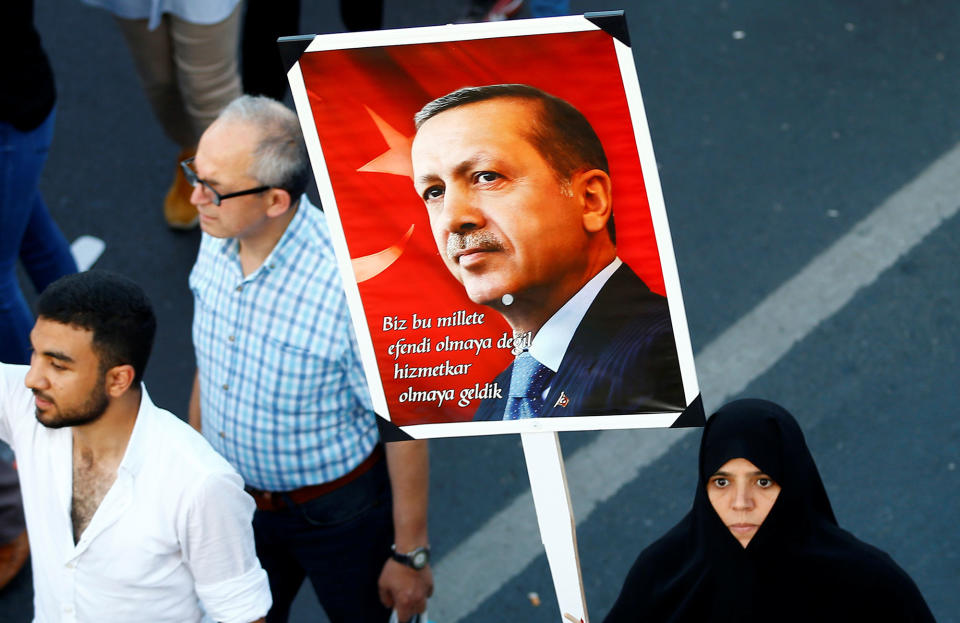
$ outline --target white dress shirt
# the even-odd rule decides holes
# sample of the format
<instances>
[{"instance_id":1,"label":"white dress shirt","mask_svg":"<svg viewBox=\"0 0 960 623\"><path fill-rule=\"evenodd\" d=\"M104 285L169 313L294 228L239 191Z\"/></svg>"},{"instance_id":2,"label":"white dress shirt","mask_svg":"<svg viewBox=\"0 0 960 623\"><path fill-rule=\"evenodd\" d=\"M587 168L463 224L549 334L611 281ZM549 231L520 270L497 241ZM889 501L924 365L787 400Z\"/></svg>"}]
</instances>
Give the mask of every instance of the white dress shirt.
<instances>
[{"instance_id":1,"label":"white dress shirt","mask_svg":"<svg viewBox=\"0 0 960 623\"><path fill-rule=\"evenodd\" d=\"M71 516L72 484L72 428L48 429L36 421L32 392L23 384L28 367L0 364L0 438L12 446L16 456L32 558L35 623L113 622L190 623L213 620L228 623L248 623L264 616L272 603L267 578L256 557L251 522L255 504L243 490L242 480L196 431L170 413L154 406L143 387L139 412L116 478L78 542L74 543Z\"/></svg>"},{"instance_id":2,"label":"white dress shirt","mask_svg":"<svg viewBox=\"0 0 960 623\"><path fill-rule=\"evenodd\" d=\"M535 359L554 372L557 372L572 338L587 311L602 288L613 274L624 263L619 258L615 259L592 278L552 316L538 331L529 348L529 352ZM545 397L549 388L544 391Z\"/></svg>"}]
</instances>

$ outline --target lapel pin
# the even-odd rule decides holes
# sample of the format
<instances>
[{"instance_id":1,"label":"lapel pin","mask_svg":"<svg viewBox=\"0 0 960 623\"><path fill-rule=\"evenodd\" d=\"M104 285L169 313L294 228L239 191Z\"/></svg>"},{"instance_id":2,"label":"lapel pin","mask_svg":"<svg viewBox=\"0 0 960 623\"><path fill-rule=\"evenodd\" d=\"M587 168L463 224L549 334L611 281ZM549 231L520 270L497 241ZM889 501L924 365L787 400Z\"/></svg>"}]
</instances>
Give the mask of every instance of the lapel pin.
<instances>
[{"instance_id":1,"label":"lapel pin","mask_svg":"<svg viewBox=\"0 0 960 623\"><path fill-rule=\"evenodd\" d=\"M567 407L570 401L565 392L561 391L560 395L554 406L555 407Z\"/></svg>"}]
</instances>

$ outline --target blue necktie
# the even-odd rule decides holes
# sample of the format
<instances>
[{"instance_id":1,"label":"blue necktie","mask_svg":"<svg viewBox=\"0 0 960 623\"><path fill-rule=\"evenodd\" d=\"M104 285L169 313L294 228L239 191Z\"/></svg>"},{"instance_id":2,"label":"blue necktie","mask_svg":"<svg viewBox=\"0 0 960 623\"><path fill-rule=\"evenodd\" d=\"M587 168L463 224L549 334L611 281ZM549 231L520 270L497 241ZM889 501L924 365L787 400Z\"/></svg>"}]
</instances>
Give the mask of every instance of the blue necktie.
<instances>
[{"instance_id":1,"label":"blue necktie","mask_svg":"<svg viewBox=\"0 0 960 623\"><path fill-rule=\"evenodd\" d=\"M514 420L538 417L543 410L544 405L543 392L555 373L535 359L527 350L516 357L513 365L506 407L503 420Z\"/></svg>"}]
</instances>

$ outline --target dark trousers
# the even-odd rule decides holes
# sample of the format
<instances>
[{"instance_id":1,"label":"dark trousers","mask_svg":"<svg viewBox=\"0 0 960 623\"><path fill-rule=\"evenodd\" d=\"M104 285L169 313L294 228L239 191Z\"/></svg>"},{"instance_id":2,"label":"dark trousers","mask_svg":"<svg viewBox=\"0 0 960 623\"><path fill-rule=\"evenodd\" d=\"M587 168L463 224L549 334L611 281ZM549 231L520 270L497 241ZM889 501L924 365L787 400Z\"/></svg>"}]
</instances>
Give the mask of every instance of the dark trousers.
<instances>
[{"instance_id":1,"label":"dark trousers","mask_svg":"<svg viewBox=\"0 0 960 623\"><path fill-rule=\"evenodd\" d=\"M12 465L0 456L0 545L4 545L12 541L22 533L25 528L25 524L17 475Z\"/></svg>"},{"instance_id":2,"label":"dark trousers","mask_svg":"<svg viewBox=\"0 0 960 623\"><path fill-rule=\"evenodd\" d=\"M253 95L264 95L282 101L287 90L287 79L278 50L277 37L300 34L300 0L248 0L242 30L242 59L241 70L244 92ZM348 31L379 30L383 26L383 0L340 0L340 14L345 27ZM308 25L308 33L316 33L319 25Z\"/></svg>"},{"instance_id":3,"label":"dark trousers","mask_svg":"<svg viewBox=\"0 0 960 623\"><path fill-rule=\"evenodd\" d=\"M68 243L51 217L38 189L38 184L53 135L55 113L51 111L46 120L33 130L21 131L0 120L0 362L26 364L30 357L29 334L35 322L21 290L16 271L18 256L37 292L43 291L47 285L63 275L78 272Z\"/></svg>"},{"instance_id":4,"label":"dark trousers","mask_svg":"<svg viewBox=\"0 0 960 623\"><path fill-rule=\"evenodd\" d=\"M383 623L389 619L390 612L379 600L377 582L393 542L392 505L386 462L380 459L369 471L343 487L303 504L277 511L256 511L253 522L258 557L269 577L273 605L267 617L267 623L286 623L290 607L306 576L310 579L320 603L332 623Z\"/></svg>"}]
</instances>

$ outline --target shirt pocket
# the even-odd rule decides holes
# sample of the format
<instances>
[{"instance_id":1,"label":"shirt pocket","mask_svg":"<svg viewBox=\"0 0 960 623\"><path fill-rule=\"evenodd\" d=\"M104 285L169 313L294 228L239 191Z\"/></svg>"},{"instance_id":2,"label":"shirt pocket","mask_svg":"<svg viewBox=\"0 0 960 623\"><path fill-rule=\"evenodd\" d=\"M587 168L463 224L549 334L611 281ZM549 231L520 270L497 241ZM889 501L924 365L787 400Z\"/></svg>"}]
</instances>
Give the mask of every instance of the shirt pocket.
<instances>
[{"instance_id":1,"label":"shirt pocket","mask_svg":"<svg viewBox=\"0 0 960 623\"><path fill-rule=\"evenodd\" d=\"M349 391L341 358L318 353L308 348L266 336L264 342L264 351L261 381L259 385L278 431L295 432L303 428L306 418L328 411L338 412Z\"/></svg>"}]
</instances>

